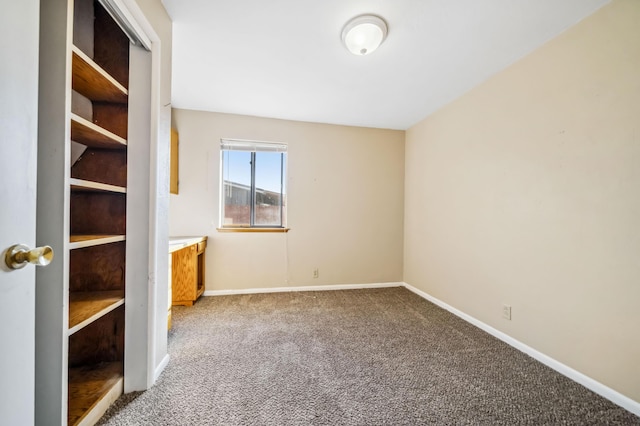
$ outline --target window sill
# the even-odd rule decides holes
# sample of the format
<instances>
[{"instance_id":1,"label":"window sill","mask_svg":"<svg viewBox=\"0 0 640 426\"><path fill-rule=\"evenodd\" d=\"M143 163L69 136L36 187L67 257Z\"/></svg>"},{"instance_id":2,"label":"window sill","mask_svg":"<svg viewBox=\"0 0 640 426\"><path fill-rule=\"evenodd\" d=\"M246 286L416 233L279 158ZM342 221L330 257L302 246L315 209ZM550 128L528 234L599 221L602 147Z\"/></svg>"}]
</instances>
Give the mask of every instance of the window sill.
<instances>
[{"instance_id":1,"label":"window sill","mask_svg":"<svg viewBox=\"0 0 640 426\"><path fill-rule=\"evenodd\" d=\"M218 232L246 232L250 233L254 232L263 233L284 233L288 232L290 228L268 228L252 227L254 228L248 227L225 227L221 228L216 228Z\"/></svg>"}]
</instances>

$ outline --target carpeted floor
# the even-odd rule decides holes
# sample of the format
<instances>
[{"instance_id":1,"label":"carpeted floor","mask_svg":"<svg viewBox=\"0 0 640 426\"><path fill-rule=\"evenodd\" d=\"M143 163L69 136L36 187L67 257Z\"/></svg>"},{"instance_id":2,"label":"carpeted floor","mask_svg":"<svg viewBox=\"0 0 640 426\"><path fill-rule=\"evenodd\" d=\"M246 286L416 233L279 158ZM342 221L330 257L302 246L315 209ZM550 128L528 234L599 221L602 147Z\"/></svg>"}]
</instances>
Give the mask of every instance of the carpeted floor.
<instances>
[{"instance_id":1,"label":"carpeted floor","mask_svg":"<svg viewBox=\"0 0 640 426\"><path fill-rule=\"evenodd\" d=\"M174 307L174 325L169 338L170 363L154 387L146 392L123 395L101 420L100 425L461 425L559 425L640 424L640 419L471 325L402 288L263 294L201 298L193 308Z\"/></svg>"}]
</instances>

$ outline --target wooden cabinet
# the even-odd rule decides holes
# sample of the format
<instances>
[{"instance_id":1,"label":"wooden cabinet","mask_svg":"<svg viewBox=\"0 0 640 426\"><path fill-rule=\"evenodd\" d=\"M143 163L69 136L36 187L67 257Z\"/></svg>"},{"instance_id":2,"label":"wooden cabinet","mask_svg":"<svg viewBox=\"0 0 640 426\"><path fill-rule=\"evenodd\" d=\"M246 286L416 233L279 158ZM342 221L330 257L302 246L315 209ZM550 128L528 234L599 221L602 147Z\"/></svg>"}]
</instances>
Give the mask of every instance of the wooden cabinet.
<instances>
[{"instance_id":1,"label":"wooden cabinet","mask_svg":"<svg viewBox=\"0 0 640 426\"><path fill-rule=\"evenodd\" d=\"M207 242L207 237L202 239L198 239L175 251L171 254L172 258L171 262L172 280L172 305L178 305L191 306L203 293L205 289L205 253Z\"/></svg>"}]
</instances>

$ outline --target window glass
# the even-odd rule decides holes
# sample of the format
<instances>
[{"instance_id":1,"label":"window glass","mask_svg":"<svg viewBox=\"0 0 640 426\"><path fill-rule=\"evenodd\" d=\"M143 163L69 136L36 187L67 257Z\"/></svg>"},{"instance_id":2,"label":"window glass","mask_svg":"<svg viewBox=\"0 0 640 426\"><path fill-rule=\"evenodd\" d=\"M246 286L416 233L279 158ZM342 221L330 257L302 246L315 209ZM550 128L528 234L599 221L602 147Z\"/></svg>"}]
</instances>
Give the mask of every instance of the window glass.
<instances>
[{"instance_id":1,"label":"window glass","mask_svg":"<svg viewBox=\"0 0 640 426\"><path fill-rule=\"evenodd\" d=\"M223 203L224 220L223 225L250 226L251 186L251 152L237 151L222 151L223 159L223 182L224 204Z\"/></svg>"},{"instance_id":2,"label":"window glass","mask_svg":"<svg viewBox=\"0 0 640 426\"><path fill-rule=\"evenodd\" d=\"M283 189L284 175L284 154L276 152L255 152L255 218L254 223L258 226L282 226L282 212L286 196Z\"/></svg>"},{"instance_id":3,"label":"window glass","mask_svg":"<svg viewBox=\"0 0 640 426\"><path fill-rule=\"evenodd\" d=\"M222 215L221 226L226 227L284 227L286 223L286 145L246 141L223 140L221 144L221 153L222 181L221 211Z\"/></svg>"}]
</instances>

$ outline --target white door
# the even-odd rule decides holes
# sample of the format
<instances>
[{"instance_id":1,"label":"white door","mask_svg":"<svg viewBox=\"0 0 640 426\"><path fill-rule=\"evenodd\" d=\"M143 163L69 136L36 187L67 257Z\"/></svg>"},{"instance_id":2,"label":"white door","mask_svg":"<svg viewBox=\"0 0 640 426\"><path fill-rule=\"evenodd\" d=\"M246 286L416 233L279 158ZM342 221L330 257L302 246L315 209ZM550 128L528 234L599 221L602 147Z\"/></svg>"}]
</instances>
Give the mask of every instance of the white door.
<instances>
[{"instance_id":1,"label":"white door","mask_svg":"<svg viewBox=\"0 0 640 426\"><path fill-rule=\"evenodd\" d=\"M37 145L39 0L0 0L0 52L2 59L0 66L0 297L2 305L0 312L0 376L0 425L32 425L34 421L35 267L30 265L18 270L11 270L5 266L5 251L14 244L25 244L31 248L35 245Z\"/></svg>"}]
</instances>

